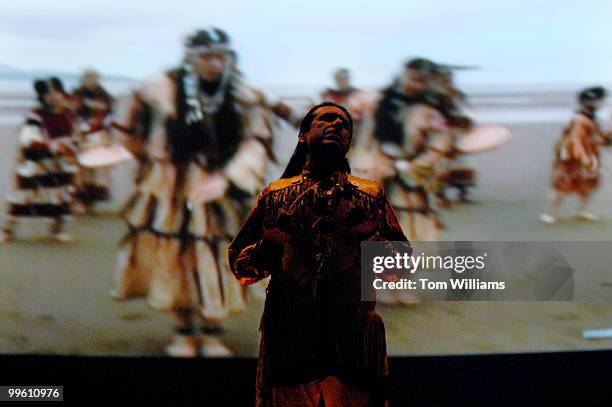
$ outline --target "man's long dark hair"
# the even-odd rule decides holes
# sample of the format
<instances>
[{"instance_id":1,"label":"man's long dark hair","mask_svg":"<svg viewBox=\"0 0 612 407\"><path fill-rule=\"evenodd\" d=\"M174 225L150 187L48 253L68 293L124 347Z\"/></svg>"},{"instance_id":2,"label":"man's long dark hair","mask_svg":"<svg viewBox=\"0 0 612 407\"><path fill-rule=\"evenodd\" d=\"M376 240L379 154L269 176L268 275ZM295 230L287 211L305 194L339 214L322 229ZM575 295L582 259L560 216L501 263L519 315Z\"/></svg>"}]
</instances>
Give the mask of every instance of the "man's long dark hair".
<instances>
[{"instance_id":1,"label":"man's long dark hair","mask_svg":"<svg viewBox=\"0 0 612 407\"><path fill-rule=\"evenodd\" d=\"M298 142L298 143L290 159L288 164L281 177L282 178L289 178L301 174L305 166L308 150L305 142ZM307 113L303 119L300 126L300 135L305 133L310 130L316 111L320 108L327 106L333 106L343 111L349 119L349 132L352 138L353 124L351 116L347 109L342 106L332 102L324 102L311 108ZM347 159L345 157L340 165L340 170L350 173L350 167Z\"/></svg>"},{"instance_id":2,"label":"man's long dark hair","mask_svg":"<svg viewBox=\"0 0 612 407\"><path fill-rule=\"evenodd\" d=\"M33 85L36 92L37 96L39 102L44 109L49 107L45 100L45 97L50 90L53 89L62 93L66 94L62 81L56 77L48 77L50 78L40 79L36 80Z\"/></svg>"}]
</instances>

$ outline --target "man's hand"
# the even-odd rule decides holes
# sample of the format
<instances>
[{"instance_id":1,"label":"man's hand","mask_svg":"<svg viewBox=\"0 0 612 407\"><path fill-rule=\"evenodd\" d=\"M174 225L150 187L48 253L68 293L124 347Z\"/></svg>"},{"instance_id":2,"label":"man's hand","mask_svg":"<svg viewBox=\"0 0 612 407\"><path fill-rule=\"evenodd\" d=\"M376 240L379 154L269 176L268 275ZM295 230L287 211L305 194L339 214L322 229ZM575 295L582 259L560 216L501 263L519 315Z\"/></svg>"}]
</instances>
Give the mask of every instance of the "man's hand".
<instances>
[{"instance_id":1,"label":"man's hand","mask_svg":"<svg viewBox=\"0 0 612 407\"><path fill-rule=\"evenodd\" d=\"M57 154L64 155L72 157L76 156L76 148L71 142L64 140L60 139L58 140L52 140L50 143L50 150Z\"/></svg>"},{"instance_id":2,"label":"man's hand","mask_svg":"<svg viewBox=\"0 0 612 407\"><path fill-rule=\"evenodd\" d=\"M274 226L275 227L268 227L264 229L262 238L253 248L250 252L250 259L253 265L257 268L266 269L270 271L278 270L282 265L282 259L285 252L285 248L288 244L290 237L285 231L278 227Z\"/></svg>"},{"instance_id":3,"label":"man's hand","mask_svg":"<svg viewBox=\"0 0 612 407\"><path fill-rule=\"evenodd\" d=\"M427 129L434 131L444 131L448 129L448 122L441 113L437 111L433 111L427 118Z\"/></svg>"},{"instance_id":4,"label":"man's hand","mask_svg":"<svg viewBox=\"0 0 612 407\"><path fill-rule=\"evenodd\" d=\"M87 98L85 99L84 100L84 104L92 109L103 110L107 109L108 107L106 103L95 99Z\"/></svg>"},{"instance_id":5,"label":"man's hand","mask_svg":"<svg viewBox=\"0 0 612 407\"><path fill-rule=\"evenodd\" d=\"M292 110L291 107L286 104L282 102L277 103L271 107L272 112L276 115L286 120L290 118Z\"/></svg>"},{"instance_id":6,"label":"man's hand","mask_svg":"<svg viewBox=\"0 0 612 407\"><path fill-rule=\"evenodd\" d=\"M192 204L198 205L213 201L222 197L229 187L229 182L221 173L213 173L203 179L192 192L189 199Z\"/></svg>"}]
</instances>

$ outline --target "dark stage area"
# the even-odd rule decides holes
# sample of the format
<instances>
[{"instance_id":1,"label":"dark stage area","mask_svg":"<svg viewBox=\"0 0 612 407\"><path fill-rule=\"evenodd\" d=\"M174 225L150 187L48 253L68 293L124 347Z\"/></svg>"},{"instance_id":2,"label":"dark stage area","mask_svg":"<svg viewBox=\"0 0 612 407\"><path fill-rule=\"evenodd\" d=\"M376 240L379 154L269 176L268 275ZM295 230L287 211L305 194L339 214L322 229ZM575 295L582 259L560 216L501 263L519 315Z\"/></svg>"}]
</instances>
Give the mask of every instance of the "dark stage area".
<instances>
[{"instance_id":1,"label":"dark stage area","mask_svg":"<svg viewBox=\"0 0 612 407\"><path fill-rule=\"evenodd\" d=\"M429 405L504 405L510 403L516 405L569 405L572 396L579 396L579 405L609 405L612 361L612 351L445 356L391 358L390 406ZM0 358L2 385L64 385L64 402L85 405L95 402L103 402L107 405L119 405L129 401L140 405L145 402L168 400L172 405L233 406L253 406L256 360L248 358L219 359L121 358L15 355L5 355Z\"/></svg>"}]
</instances>

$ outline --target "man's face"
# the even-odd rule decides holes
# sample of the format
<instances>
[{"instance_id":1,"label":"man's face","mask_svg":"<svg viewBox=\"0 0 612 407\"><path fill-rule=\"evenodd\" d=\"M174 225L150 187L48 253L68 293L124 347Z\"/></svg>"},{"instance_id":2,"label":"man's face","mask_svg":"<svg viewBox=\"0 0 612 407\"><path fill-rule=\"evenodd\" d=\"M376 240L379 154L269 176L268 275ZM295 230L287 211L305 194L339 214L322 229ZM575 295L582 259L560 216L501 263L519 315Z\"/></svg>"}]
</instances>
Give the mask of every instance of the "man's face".
<instances>
[{"instance_id":1,"label":"man's face","mask_svg":"<svg viewBox=\"0 0 612 407\"><path fill-rule=\"evenodd\" d=\"M88 88L92 89L97 87L99 84L99 78L97 74L93 73L88 73L84 75L83 80L83 85Z\"/></svg>"},{"instance_id":2,"label":"man's face","mask_svg":"<svg viewBox=\"0 0 612 407\"><path fill-rule=\"evenodd\" d=\"M403 78L404 91L409 94L421 92L426 90L427 86L427 81L425 77L422 73L417 70L413 69L405 69L404 73Z\"/></svg>"},{"instance_id":3,"label":"man's face","mask_svg":"<svg viewBox=\"0 0 612 407\"><path fill-rule=\"evenodd\" d=\"M218 80L221 76L224 70L228 58L226 54L217 52L212 53L207 53L194 56L192 62L193 68L196 74L201 78L205 80L212 81Z\"/></svg>"},{"instance_id":4,"label":"man's face","mask_svg":"<svg viewBox=\"0 0 612 407\"><path fill-rule=\"evenodd\" d=\"M594 110L599 110L602 106L604 102L604 99L598 99L596 100L586 101L582 103L583 106Z\"/></svg>"},{"instance_id":5,"label":"man's face","mask_svg":"<svg viewBox=\"0 0 612 407\"><path fill-rule=\"evenodd\" d=\"M311 151L330 153L344 156L348 151L350 144L351 137L350 128L350 119L344 111L334 106L323 106L316 110L309 130L301 136Z\"/></svg>"},{"instance_id":6,"label":"man's face","mask_svg":"<svg viewBox=\"0 0 612 407\"><path fill-rule=\"evenodd\" d=\"M350 81L350 76L348 72L344 71L341 71L335 74L335 80L337 87L341 89L349 87Z\"/></svg>"},{"instance_id":7,"label":"man's face","mask_svg":"<svg viewBox=\"0 0 612 407\"><path fill-rule=\"evenodd\" d=\"M604 99L602 98L603 99L599 99L592 102L593 104L593 108L596 110L600 109L603 105L604 103Z\"/></svg>"},{"instance_id":8,"label":"man's face","mask_svg":"<svg viewBox=\"0 0 612 407\"><path fill-rule=\"evenodd\" d=\"M436 86L440 89L444 91L448 91L452 89L452 83L451 79L449 75L442 74L438 74L434 76L433 81Z\"/></svg>"},{"instance_id":9,"label":"man's face","mask_svg":"<svg viewBox=\"0 0 612 407\"><path fill-rule=\"evenodd\" d=\"M48 92L45 94L44 99L46 103L55 108L61 108L63 105L65 101L65 95L61 92L60 91L55 89L56 88L50 88Z\"/></svg>"}]
</instances>

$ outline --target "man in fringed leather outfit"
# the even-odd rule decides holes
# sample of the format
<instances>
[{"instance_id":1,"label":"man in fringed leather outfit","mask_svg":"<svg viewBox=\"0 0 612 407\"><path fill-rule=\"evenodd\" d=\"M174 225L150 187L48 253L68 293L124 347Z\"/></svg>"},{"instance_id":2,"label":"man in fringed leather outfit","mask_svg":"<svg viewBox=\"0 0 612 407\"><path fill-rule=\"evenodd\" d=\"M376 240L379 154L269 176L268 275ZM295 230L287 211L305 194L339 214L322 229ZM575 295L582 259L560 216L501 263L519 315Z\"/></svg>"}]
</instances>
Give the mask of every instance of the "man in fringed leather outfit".
<instances>
[{"instance_id":1,"label":"man in fringed leather outfit","mask_svg":"<svg viewBox=\"0 0 612 407\"><path fill-rule=\"evenodd\" d=\"M270 184L260 195L250 215L228 249L232 271L243 285L249 285L271 276L261 326L261 338L257 385L257 406L291 406L318 407L323 398L326 406L385 406L384 382L388 372L384 326L373 301L361 301L360 258L360 242L365 241L390 240L406 241L391 205L387 201L381 187L375 182L352 176L346 157L352 138L352 120L344 107L328 102L316 106L309 111L301 123L298 145L281 179Z\"/></svg>"}]
</instances>

